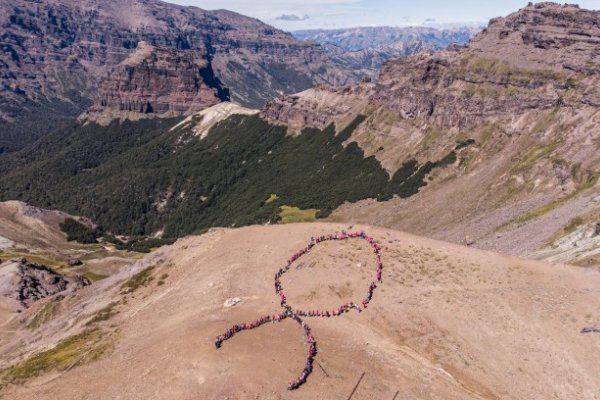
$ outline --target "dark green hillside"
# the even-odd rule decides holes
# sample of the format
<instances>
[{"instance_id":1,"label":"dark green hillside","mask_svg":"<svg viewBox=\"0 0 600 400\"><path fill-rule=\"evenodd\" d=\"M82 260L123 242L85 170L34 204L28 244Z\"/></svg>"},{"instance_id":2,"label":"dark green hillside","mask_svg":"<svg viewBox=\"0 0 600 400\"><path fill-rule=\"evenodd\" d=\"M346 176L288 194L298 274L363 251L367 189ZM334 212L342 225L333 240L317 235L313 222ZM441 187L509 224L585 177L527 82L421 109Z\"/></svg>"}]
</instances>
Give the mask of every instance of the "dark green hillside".
<instances>
[{"instance_id":1,"label":"dark green hillside","mask_svg":"<svg viewBox=\"0 0 600 400\"><path fill-rule=\"evenodd\" d=\"M0 154L19 150L32 143L43 135L66 124L76 118L84 110L92 104L89 100L82 97L71 91L69 100L53 99L42 99L35 101L23 99L22 103L0 98L0 107L9 115L16 116L12 122L0 118Z\"/></svg>"},{"instance_id":2,"label":"dark green hillside","mask_svg":"<svg viewBox=\"0 0 600 400\"><path fill-rule=\"evenodd\" d=\"M410 163L391 179L374 157L365 158L362 150L354 142L345 147L341 144L364 119L360 117L336 136L333 125L324 130L307 129L298 137L287 136L285 128L271 125L257 116L249 117L235 116L216 126L204 140L198 139L185 127L170 131L179 119L115 123L107 127L91 124L84 126L74 124L46 136L22 151L0 157L0 200L16 199L47 208L52 208L90 217L104 228L115 233L144 236L164 228L166 237L176 237L214 226L235 226L278 221L281 205L320 210L318 217L326 216L345 201L356 201L367 198L388 198L395 194L408 197L425 184L424 177L434 168L443 166L443 162L419 165L415 162Z\"/></svg>"}]
</instances>

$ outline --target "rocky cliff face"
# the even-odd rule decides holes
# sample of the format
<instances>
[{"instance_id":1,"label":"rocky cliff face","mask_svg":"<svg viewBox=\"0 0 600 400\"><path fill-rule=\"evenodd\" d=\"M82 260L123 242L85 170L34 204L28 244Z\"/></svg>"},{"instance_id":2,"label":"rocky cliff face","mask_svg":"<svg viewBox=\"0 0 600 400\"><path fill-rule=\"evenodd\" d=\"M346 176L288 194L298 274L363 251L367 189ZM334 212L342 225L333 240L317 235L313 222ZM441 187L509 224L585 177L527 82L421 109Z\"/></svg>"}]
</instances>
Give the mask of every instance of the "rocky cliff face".
<instances>
[{"instance_id":1,"label":"rocky cliff face","mask_svg":"<svg viewBox=\"0 0 600 400\"><path fill-rule=\"evenodd\" d=\"M331 62L318 45L297 41L290 35L250 18L226 11L209 12L193 7L184 7L153 0L16 1L0 0L0 24L2 28L0 39L0 88L3 99L0 103L0 116L3 126L0 148L11 149L16 137L28 134L21 129L26 120L39 119L35 125L47 127L58 117L71 117L80 113L93 100L110 108L149 111L148 101L153 100L159 110L188 111L180 102L192 101L191 110L203 103L212 104L210 91L216 91L217 100L226 99L228 87L232 99L249 106L259 106L278 94L297 92L318 83L343 83L352 78L352 73L342 71ZM148 53L141 43L146 43L156 49L146 58L138 56ZM31 129L31 136L39 136L45 129ZM183 95L177 94L188 82L192 88L185 88Z\"/></svg>"},{"instance_id":2,"label":"rocky cliff face","mask_svg":"<svg viewBox=\"0 0 600 400\"><path fill-rule=\"evenodd\" d=\"M184 51L150 45L144 42L140 42L135 52L100 80L98 87L97 101L85 117L110 119L121 116L133 118L146 115L170 116L198 112L223 101L230 101L229 91L215 76L207 60L206 55L200 52Z\"/></svg>"},{"instance_id":3,"label":"rocky cliff face","mask_svg":"<svg viewBox=\"0 0 600 400\"><path fill-rule=\"evenodd\" d=\"M534 69L550 69L556 71L573 71L588 74L598 72L598 60L600 41L600 12L582 9L576 5L542 2L527 7L520 12L512 14L504 18L498 18L491 20L485 32L477 36L470 45L471 51L481 57L489 57L501 60L514 67Z\"/></svg>"},{"instance_id":4,"label":"rocky cliff face","mask_svg":"<svg viewBox=\"0 0 600 400\"><path fill-rule=\"evenodd\" d=\"M596 58L600 49L600 12L579 9L575 6L539 2L505 18L496 19L466 47L456 46L444 52L414 55L387 62L382 68L378 83L369 90L370 103L392 110L405 119L416 119L435 123L446 128L463 128L491 117L532 110L600 104L600 92L596 81ZM303 108L308 112L319 113L320 109L314 105L304 106L302 96L288 96L272 102L264 114L275 120L285 121L287 115L296 114ZM353 92L354 89L338 90L340 94ZM311 103L313 95L305 96L306 103ZM305 120L319 120L315 115ZM294 107L296 112L284 111ZM278 118L279 110L284 110ZM333 107L330 101L327 107Z\"/></svg>"}]
</instances>

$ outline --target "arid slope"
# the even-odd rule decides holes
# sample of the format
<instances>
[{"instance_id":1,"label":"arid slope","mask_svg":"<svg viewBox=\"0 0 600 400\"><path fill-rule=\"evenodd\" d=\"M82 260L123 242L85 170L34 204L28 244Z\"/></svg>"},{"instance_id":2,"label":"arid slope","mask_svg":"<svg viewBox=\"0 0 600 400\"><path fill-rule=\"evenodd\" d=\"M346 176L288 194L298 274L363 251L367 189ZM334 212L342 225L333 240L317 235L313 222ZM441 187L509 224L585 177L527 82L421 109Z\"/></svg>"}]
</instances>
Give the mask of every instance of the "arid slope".
<instances>
[{"instance_id":1,"label":"arid slope","mask_svg":"<svg viewBox=\"0 0 600 400\"><path fill-rule=\"evenodd\" d=\"M366 374L352 399L418 398L439 399L510 399L559 398L598 399L597 386L599 336L580 334L581 328L600 323L600 274L593 270L521 260L378 228L362 227L383 244L384 280L367 311L323 320L308 319L318 343L317 363L308 383L296 392L287 392L286 386L301 370L306 350L299 327L288 321L241 333L217 351L213 344L214 337L233 323L249 321L280 310L273 286L273 275L293 252L303 247L311 236L349 229L344 225L314 223L212 231L202 236L185 238L148 256L133 268L84 289L64 300L64 310L36 330L23 328L36 312L28 311L3 327L0 353L4 368L86 328L96 329L93 343L74 358L74 366L61 372L50 371L24 384L6 386L1 393L9 399L84 399L89 398L160 399L347 399L362 373ZM372 251L360 242L320 244L282 279L290 305L319 309L362 298L375 270ZM151 265L144 282L135 288L122 282ZM77 360L97 348L99 341L104 344L97 360L86 364ZM106 319L93 317L113 301L112 314ZM242 302L233 308L223 307L226 300L237 296Z\"/></svg>"},{"instance_id":2,"label":"arid slope","mask_svg":"<svg viewBox=\"0 0 600 400\"><path fill-rule=\"evenodd\" d=\"M0 250L4 247L11 247L16 244L21 247L30 250L54 250L74 247L66 241L66 235L61 231L59 225L67 218L72 216L65 213L37 208L18 201L8 201L6 202L0 202L0 240L4 240L6 246L0 245Z\"/></svg>"}]
</instances>

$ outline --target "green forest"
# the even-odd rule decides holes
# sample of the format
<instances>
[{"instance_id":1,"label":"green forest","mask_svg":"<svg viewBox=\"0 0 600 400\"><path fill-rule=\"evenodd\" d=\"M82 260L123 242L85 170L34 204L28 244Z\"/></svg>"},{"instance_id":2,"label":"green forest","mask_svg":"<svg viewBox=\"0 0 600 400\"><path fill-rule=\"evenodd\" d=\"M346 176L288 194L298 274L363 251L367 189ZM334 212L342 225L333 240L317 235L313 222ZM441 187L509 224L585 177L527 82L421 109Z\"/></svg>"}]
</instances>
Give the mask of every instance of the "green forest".
<instances>
[{"instance_id":1,"label":"green forest","mask_svg":"<svg viewBox=\"0 0 600 400\"><path fill-rule=\"evenodd\" d=\"M107 126L73 123L57 130L20 151L0 156L0 200L21 200L34 205L92 218L106 232L134 236L150 235L163 229L165 238L174 238L218 226L228 227L280 221L282 207L318 210L317 218L325 217L346 201L353 202L368 198L386 200L395 195L408 198L426 184L426 175L434 169L455 161L454 151L443 159L420 165L415 161L408 162L391 178L374 157L366 157L356 143L341 145L364 120L362 116L357 117L350 125L337 134L333 124L324 130L306 129L298 136L286 135L286 128L269 124L258 116L233 116L214 127L205 139L196 138L188 124L171 130L182 118L114 122Z\"/></svg>"}]
</instances>

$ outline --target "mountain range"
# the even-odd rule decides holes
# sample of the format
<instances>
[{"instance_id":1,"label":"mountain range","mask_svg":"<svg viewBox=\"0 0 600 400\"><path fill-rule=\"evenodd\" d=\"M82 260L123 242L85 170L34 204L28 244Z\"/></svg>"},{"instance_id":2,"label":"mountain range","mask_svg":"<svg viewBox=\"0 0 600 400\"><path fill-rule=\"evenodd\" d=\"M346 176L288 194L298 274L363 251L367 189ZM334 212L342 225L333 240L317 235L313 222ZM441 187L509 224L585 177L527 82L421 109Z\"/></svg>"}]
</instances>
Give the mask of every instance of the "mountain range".
<instances>
[{"instance_id":1,"label":"mountain range","mask_svg":"<svg viewBox=\"0 0 600 400\"><path fill-rule=\"evenodd\" d=\"M376 80L383 64L389 60L426 51L440 51L452 45L463 45L469 42L476 33L482 29L471 27L441 29L426 27L359 27L354 28L327 30L312 30L296 31L292 34L299 39L319 43L337 64L349 70L358 71L363 75L372 79Z\"/></svg>"},{"instance_id":2,"label":"mountain range","mask_svg":"<svg viewBox=\"0 0 600 400\"><path fill-rule=\"evenodd\" d=\"M321 86L270 101L261 112L219 105L189 116L136 121L84 119L59 129L20 151L5 155L0 166L0 199L16 200L87 216L115 234L152 235L160 233L169 239L214 226L236 226L279 221L291 207L306 218L327 218L375 224L515 254L535 253L575 227L583 229L593 223L595 188L599 168L595 150L594 123L600 96L596 82L596 12L550 3L540 3L493 21L465 47L404 57L386 62L377 81L345 86Z\"/></svg>"},{"instance_id":3,"label":"mountain range","mask_svg":"<svg viewBox=\"0 0 600 400\"><path fill-rule=\"evenodd\" d=\"M221 101L231 99L244 105L258 107L279 94L296 92L321 83L337 84L350 82L354 77L352 72L340 70L318 45L294 39L292 35L271 27L257 20L227 11L208 12L195 7L184 7L153 0L15 1L1 0L0 5L0 24L2 28L0 63L0 86L2 101L0 105L0 150L7 151L17 149L57 127L65 120L75 118L95 102L92 111L107 112L112 116L127 113L169 115L177 115L182 111L197 111Z\"/></svg>"},{"instance_id":4,"label":"mountain range","mask_svg":"<svg viewBox=\"0 0 600 400\"><path fill-rule=\"evenodd\" d=\"M424 47L440 50L444 49L453 44L465 44L483 28L467 27L462 27L443 29L429 27L410 26L406 27L363 27L327 30L323 29L294 31L293 36L301 40L311 41L321 44L329 51L334 53L347 52L355 52L367 49L379 49L404 43L410 44L421 42Z\"/></svg>"}]
</instances>

